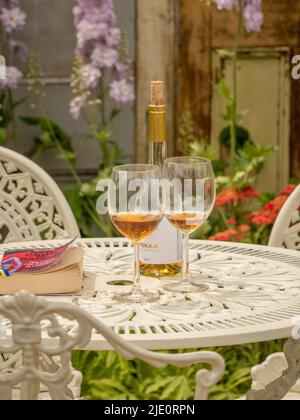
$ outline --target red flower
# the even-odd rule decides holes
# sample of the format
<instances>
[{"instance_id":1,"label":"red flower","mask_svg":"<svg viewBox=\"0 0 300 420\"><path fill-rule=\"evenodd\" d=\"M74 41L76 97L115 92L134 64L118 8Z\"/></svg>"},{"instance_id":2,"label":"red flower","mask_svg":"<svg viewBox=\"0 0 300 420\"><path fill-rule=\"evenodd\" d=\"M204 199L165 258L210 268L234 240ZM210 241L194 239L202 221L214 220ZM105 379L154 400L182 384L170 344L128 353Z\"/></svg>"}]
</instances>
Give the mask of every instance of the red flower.
<instances>
[{"instance_id":1,"label":"red flower","mask_svg":"<svg viewBox=\"0 0 300 420\"><path fill-rule=\"evenodd\" d=\"M222 190L217 196L216 201L216 205L219 206L223 206L228 204L233 203L239 200L239 193L233 188L229 188Z\"/></svg>"},{"instance_id":2,"label":"red flower","mask_svg":"<svg viewBox=\"0 0 300 420\"><path fill-rule=\"evenodd\" d=\"M283 194L279 196L265 205L260 211L249 214L244 218L251 221L255 225L272 225L276 220L279 213L286 202L290 194L297 188L293 185L289 185L280 193Z\"/></svg>"},{"instance_id":3,"label":"red flower","mask_svg":"<svg viewBox=\"0 0 300 420\"><path fill-rule=\"evenodd\" d=\"M279 215L278 214L287 200L288 198L288 196L279 196L264 206L263 210L275 212L276 215Z\"/></svg>"},{"instance_id":4,"label":"red flower","mask_svg":"<svg viewBox=\"0 0 300 420\"><path fill-rule=\"evenodd\" d=\"M229 241L230 239L230 235L226 232L221 232L215 235L210 237L209 240L216 241Z\"/></svg>"},{"instance_id":5,"label":"red flower","mask_svg":"<svg viewBox=\"0 0 300 420\"><path fill-rule=\"evenodd\" d=\"M260 193L259 195L258 191L251 187L249 187L247 188L241 192L240 192L239 196L240 200L247 200L247 199L259 197Z\"/></svg>"},{"instance_id":6,"label":"red flower","mask_svg":"<svg viewBox=\"0 0 300 420\"><path fill-rule=\"evenodd\" d=\"M264 207L263 209L267 211L273 211L274 209L274 204L272 200L271 202L267 203Z\"/></svg>"},{"instance_id":7,"label":"red flower","mask_svg":"<svg viewBox=\"0 0 300 420\"><path fill-rule=\"evenodd\" d=\"M281 196L289 196L294 192L297 187L298 186L290 184L286 186L280 193Z\"/></svg>"},{"instance_id":8,"label":"red flower","mask_svg":"<svg viewBox=\"0 0 300 420\"><path fill-rule=\"evenodd\" d=\"M254 216L257 212L249 214L248 214L244 216L244 219L247 220L251 220L252 216L253 218Z\"/></svg>"},{"instance_id":9,"label":"red flower","mask_svg":"<svg viewBox=\"0 0 300 420\"><path fill-rule=\"evenodd\" d=\"M227 220L227 223L230 225L236 225L237 224L237 220L235 218L231 218Z\"/></svg>"},{"instance_id":10,"label":"red flower","mask_svg":"<svg viewBox=\"0 0 300 420\"><path fill-rule=\"evenodd\" d=\"M238 232L236 230L230 229L232 230L228 230L227 233L231 236L235 236Z\"/></svg>"},{"instance_id":11,"label":"red flower","mask_svg":"<svg viewBox=\"0 0 300 420\"><path fill-rule=\"evenodd\" d=\"M246 233L250 231L251 229L249 225L241 225L239 228L240 231L244 233Z\"/></svg>"},{"instance_id":12,"label":"red flower","mask_svg":"<svg viewBox=\"0 0 300 420\"><path fill-rule=\"evenodd\" d=\"M215 235L209 238L209 240L218 241L229 241L239 233L235 230L228 230L223 232L218 233Z\"/></svg>"},{"instance_id":13,"label":"red flower","mask_svg":"<svg viewBox=\"0 0 300 420\"><path fill-rule=\"evenodd\" d=\"M261 212L256 214L251 220L253 224L258 225L264 225L273 224L275 221L277 217L276 214L269 212L263 211Z\"/></svg>"},{"instance_id":14,"label":"red flower","mask_svg":"<svg viewBox=\"0 0 300 420\"><path fill-rule=\"evenodd\" d=\"M244 238L245 235L241 233L239 233L235 236L235 240L239 241Z\"/></svg>"}]
</instances>

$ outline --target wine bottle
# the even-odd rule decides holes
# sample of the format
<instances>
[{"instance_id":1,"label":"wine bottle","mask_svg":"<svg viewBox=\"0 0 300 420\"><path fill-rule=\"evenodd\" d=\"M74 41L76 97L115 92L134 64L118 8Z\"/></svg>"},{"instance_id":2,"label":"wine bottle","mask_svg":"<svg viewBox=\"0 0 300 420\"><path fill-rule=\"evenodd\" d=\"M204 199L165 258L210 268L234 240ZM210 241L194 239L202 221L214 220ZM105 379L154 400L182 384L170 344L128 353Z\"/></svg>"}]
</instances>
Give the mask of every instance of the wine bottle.
<instances>
[{"instance_id":1,"label":"wine bottle","mask_svg":"<svg viewBox=\"0 0 300 420\"><path fill-rule=\"evenodd\" d=\"M182 269L182 234L172 226L165 216L155 232L140 245L140 252L141 272L144 276L157 277L165 277L174 276L180 273ZM162 167L165 159L167 158L167 111L164 94L164 84L160 81L155 81L151 83L151 102L149 106L148 117L149 163L155 165Z\"/></svg>"}]
</instances>

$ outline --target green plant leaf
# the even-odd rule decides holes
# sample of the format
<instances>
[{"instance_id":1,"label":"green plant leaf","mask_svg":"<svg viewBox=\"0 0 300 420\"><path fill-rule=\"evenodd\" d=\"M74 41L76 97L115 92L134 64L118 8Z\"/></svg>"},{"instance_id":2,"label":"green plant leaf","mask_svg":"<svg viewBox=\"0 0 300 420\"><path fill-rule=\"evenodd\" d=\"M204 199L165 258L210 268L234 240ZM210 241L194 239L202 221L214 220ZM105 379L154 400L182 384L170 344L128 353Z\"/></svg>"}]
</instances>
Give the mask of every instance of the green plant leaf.
<instances>
[{"instance_id":1,"label":"green plant leaf","mask_svg":"<svg viewBox=\"0 0 300 420\"><path fill-rule=\"evenodd\" d=\"M68 157L73 163L75 158L75 153L73 149L71 137L58 125L54 122L48 118L44 117L33 117L23 116L19 118L22 122L30 126L35 126L39 127L41 131L41 135L36 139L36 144L38 148L42 148L43 151L47 149L53 148L57 148L61 155L62 150L69 153ZM67 153L66 156L67 159Z\"/></svg>"},{"instance_id":2,"label":"green plant leaf","mask_svg":"<svg viewBox=\"0 0 300 420\"><path fill-rule=\"evenodd\" d=\"M12 103L12 108L15 109L19 106L23 104L27 101L28 97L24 97L19 100Z\"/></svg>"},{"instance_id":3,"label":"green plant leaf","mask_svg":"<svg viewBox=\"0 0 300 420\"><path fill-rule=\"evenodd\" d=\"M217 94L222 97L231 104L233 100L233 95L232 97L231 91L229 87L226 83L225 80L223 80L216 86Z\"/></svg>"},{"instance_id":4,"label":"green plant leaf","mask_svg":"<svg viewBox=\"0 0 300 420\"><path fill-rule=\"evenodd\" d=\"M0 145L4 145L6 143L7 135L7 130L4 128L0 127Z\"/></svg>"},{"instance_id":5,"label":"green plant leaf","mask_svg":"<svg viewBox=\"0 0 300 420\"><path fill-rule=\"evenodd\" d=\"M176 397L176 393L177 395L180 389L183 390L184 386L186 386L185 378L183 377L177 377L172 378L172 377L168 379L171 379L170 383L163 391L161 395L161 399L163 400L172 399L179 399L177 398ZM177 394L176 392L177 390Z\"/></svg>"}]
</instances>

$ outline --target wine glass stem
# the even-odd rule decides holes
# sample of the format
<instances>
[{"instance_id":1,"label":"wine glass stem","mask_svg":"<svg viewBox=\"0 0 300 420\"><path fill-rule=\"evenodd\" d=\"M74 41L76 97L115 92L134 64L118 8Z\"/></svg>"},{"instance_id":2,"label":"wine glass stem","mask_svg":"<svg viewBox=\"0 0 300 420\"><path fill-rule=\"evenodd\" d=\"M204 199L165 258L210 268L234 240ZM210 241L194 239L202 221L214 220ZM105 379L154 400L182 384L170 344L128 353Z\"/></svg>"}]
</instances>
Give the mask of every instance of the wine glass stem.
<instances>
[{"instance_id":1,"label":"wine glass stem","mask_svg":"<svg viewBox=\"0 0 300 420\"><path fill-rule=\"evenodd\" d=\"M183 281L185 282L189 280L189 235L188 233L184 233L183 238Z\"/></svg>"},{"instance_id":2,"label":"wine glass stem","mask_svg":"<svg viewBox=\"0 0 300 420\"><path fill-rule=\"evenodd\" d=\"M138 290L140 290L141 286L140 283L140 267L139 248L139 244L135 243L134 246L134 272L133 287L133 291Z\"/></svg>"}]
</instances>

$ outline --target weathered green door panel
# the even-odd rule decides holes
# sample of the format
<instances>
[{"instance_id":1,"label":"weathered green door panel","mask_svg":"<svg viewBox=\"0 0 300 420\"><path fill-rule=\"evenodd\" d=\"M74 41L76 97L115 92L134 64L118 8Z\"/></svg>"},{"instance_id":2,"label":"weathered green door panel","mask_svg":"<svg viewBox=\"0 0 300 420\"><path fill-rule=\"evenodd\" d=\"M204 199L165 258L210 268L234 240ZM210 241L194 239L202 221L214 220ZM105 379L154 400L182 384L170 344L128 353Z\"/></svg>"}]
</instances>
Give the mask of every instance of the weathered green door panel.
<instances>
[{"instance_id":1,"label":"weathered green door panel","mask_svg":"<svg viewBox=\"0 0 300 420\"><path fill-rule=\"evenodd\" d=\"M263 191L278 191L284 184L288 182L290 165L290 105L291 87L290 64L290 48L254 48L241 50L238 59L238 70L237 74L238 84L238 112L249 110L241 125L249 130L254 141L263 146L270 145L277 145L279 150L267 163L259 182L258 188ZM224 100L214 92L212 102L212 139L217 143L221 131L226 125L220 116L225 112ZM215 50L213 56L213 80L218 81L223 76L228 84L232 89L232 61L227 58L221 58Z\"/></svg>"}]
</instances>

